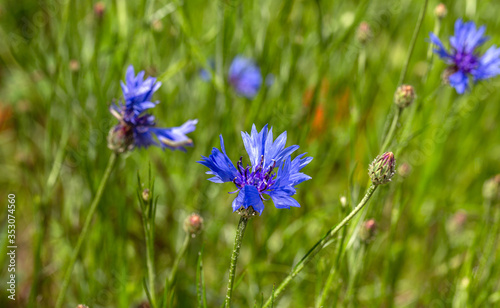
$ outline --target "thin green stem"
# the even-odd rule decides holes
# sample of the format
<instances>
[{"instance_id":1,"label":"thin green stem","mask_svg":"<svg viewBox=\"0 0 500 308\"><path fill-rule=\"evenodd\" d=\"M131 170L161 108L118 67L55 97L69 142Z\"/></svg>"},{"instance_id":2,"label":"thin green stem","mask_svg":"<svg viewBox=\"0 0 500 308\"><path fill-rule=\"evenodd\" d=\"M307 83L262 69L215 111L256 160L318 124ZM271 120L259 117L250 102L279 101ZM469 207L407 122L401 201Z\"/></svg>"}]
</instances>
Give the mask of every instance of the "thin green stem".
<instances>
[{"instance_id":1,"label":"thin green stem","mask_svg":"<svg viewBox=\"0 0 500 308\"><path fill-rule=\"evenodd\" d=\"M380 151L380 154L382 154L386 151L393 139L394 138L398 122L403 110L403 108L397 107L391 126L383 144Z\"/></svg>"},{"instance_id":2,"label":"thin green stem","mask_svg":"<svg viewBox=\"0 0 500 308\"><path fill-rule=\"evenodd\" d=\"M78 239L76 246L73 251L68 268L66 270L64 277L62 286L57 299L55 307L60 308L62 307L65 295L71 279L72 272L80 251L82 244L85 239L88 232L89 228L91 222L98 205L101 199L104 189L112 171L116 161L117 155L113 152L110 157L105 171L100 183L96 194L93 200L84 223L84 225Z\"/></svg>"},{"instance_id":3,"label":"thin green stem","mask_svg":"<svg viewBox=\"0 0 500 308\"><path fill-rule=\"evenodd\" d=\"M229 277L226 296L225 301L225 307L228 308L230 307L234 281L237 263L244 233L248 222L249 218L245 216L241 216L236 232L235 241L231 258L229 273Z\"/></svg>"},{"instance_id":4,"label":"thin green stem","mask_svg":"<svg viewBox=\"0 0 500 308\"><path fill-rule=\"evenodd\" d=\"M340 243L339 243L335 265L331 267L330 272L324 287L319 301L317 305L317 307L323 307L328 295L335 276L336 270L338 268L340 261L341 255L342 257L343 246L345 241L347 230L348 229L344 228L342 234Z\"/></svg>"},{"instance_id":5,"label":"thin green stem","mask_svg":"<svg viewBox=\"0 0 500 308\"><path fill-rule=\"evenodd\" d=\"M428 4L428 0L425 0L423 8L420 13L417 23L416 27L411 40L408 54L399 79L398 85L401 85L404 81L412 54L414 49L421 26L423 22Z\"/></svg>"},{"instance_id":6,"label":"thin green stem","mask_svg":"<svg viewBox=\"0 0 500 308\"><path fill-rule=\"evenodd\" d=\"M186 236L182 245L177 255L172 268L171 272L166 281L165 286L163 302L162 308L166 308L168 305L168 303L171 303L171 299L173 295L173 287L177 272L180 262L188 248L191 237L190 233L186 233Z\"/></svg>"},{"instance_id":7,"label":"thin green stem","mask_svg":"<svg viewBox=\"0 0 500 308\"><path fill-rule=\"evenodd\" d=\"M154 235L145 210L142 214L143 218L143 226L145 235L146 247L146 263L148 275L148 286L151 299L151 307L156 308L157 307L155 287L155 280L154 257Z\"/></svg>"},{"instance_id":8,"label":"thin green stem","mask_svg":"<svg viewBox=\"0 0 500 308\"><path fill-rule=\"evenodd\" d=\"M371 184L362 200L359 203L351 212L351 213L342 220L339 224L328 231L306 254L295 266L290 273L283 281L279 286L274 293L274 297L277 298L294 277L298 275L308 262L324 247L326 243L354 217L367 203L371 197L378 186L378 185ZM273 298L269 298L263 307L264 308L270 307Z\"/></svg>"}]
</instances>

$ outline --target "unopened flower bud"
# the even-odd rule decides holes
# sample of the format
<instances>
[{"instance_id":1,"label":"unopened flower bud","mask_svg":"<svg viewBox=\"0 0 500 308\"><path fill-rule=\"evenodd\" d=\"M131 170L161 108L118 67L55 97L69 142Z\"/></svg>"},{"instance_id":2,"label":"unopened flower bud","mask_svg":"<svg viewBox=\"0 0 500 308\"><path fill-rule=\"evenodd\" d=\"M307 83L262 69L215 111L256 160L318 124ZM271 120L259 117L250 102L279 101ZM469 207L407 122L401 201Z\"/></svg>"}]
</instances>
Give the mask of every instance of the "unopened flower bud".
<instances>
[{"instance_id":1,"label":"unopened flower bud","mask_svg":"<svg viewBox=\"0 0 500 308\"><path fill-rule=\"evenodd\" d=\"M377 225L374 219L369 219L363 223L359 232L359 236L361 240L365 243L368 243L372 241L375 235L377 227Z\"/></svg>"},{"instance_id":2,"label":"unopened flower bud","mask_svg":"<svg viewBox=\"0 0 500 308\"><path fill-rule=\"evenodd\" d=\"M134 145L133 131L129 126L122 124L118 124L112 128L109 132L108 137L108 148L112 150L116 153L123 153L133 149Z\"/></svg>"},{"instance_id":3,"label":"unopened flower bud","mask_svg":"<svg viewBox=\"0 0 500 308\"><path fill-rule=\"evenodd\" d=\"M405 162L399 166L397 172L398 170L398 175L405 178L409 176L412 170L411 171L411 166L410 164Z\"/></svg>"},{"instance_id":4,"label":"unopened flower bud","mask_svg":"<svg viewBox=\"0 0 500 308\"><path fill-rule=\"evenodd\" d=\"M76 307L79 308L89 308L89 307L83 304L80 304Z\"/></svg>"},{"instance_id":5,"label":"unopened flower bud","mask_svg":"<svg viewBox=\"0 0 500 308\"><path fill-rule=\"evenodd\" d=\"M395 173L395 160L394 156L392 152L387 152L383 154L376 157L374 161L370 164L368 169L371 180L374 185L380 185L385 184L391 181L391 179Z\"/></svg>"},{"instance_id":6,"label":"unopened flower bud","mask_svg":"<svg viewBox=\"0 0 500 308\"><path fill-rule=\"evenodd\" d=\"M366 22L361 22L357 30L356 38L360 43L365 44L372 38L372 33L370 25Z\"/></svg>"},{"instance_id":7,"label":"unopened flower bud","mask_svg":"<svg viewBox=\"0 0 500 308\"><path fill-rule=\"evenodd\" d=\"M97 18L100 19L103 17L105 10L105 4L102 2L96 2L94 6L94 13Z\"/></svg>"},{"instance_id":8,"label":"unopened flower bud","mask_svg":"<svg viewBox=\"0 0 500 308\"><path fill-rule=\"evenodd\" d=\"M411 105L415 99L416 97L415 91L413 87L410 85L400 85L402 86L398 87L395 93L394 98L394 102L397 106L401 108L405 108Z\"/></svg>"},{"instance_id":9,"label":"unopened flower bud","mask_svg":"<svg viewBox=\"0 0 500 308\"><path fill-rule=\"evenodd\" d=\"M150 195L150 190L147 188L145 188L142 193L142 197L145 202L148 202L149 201L151 196Z\"/></svg>"},{"instance_id":10,"label":"unopened flower bud","mask_svg":"<svg viewBox=\"0 0 500 308\"><path fill-rule=\"evenodd\" d=\"M487 200L495 202L500 200L500 174L486 181L485 182L483 186L483 197Z\"/></svg>"},{"instance_id":11,"label":"unopened flower bud","mask_svg":"<svg viewBox=\"0 0 500 308\"><path fill-rule=\"evenodd\" d=\"M434 11L435 16L439 19L443 19L447 14L447 10L446 6L442 3L441 3L437 5Z\"/></svg>"},{"instance_id":12,"label":"unopened flower bud","mask_svg":"<svg viewBox=\"0 0 500 308\"><path fill-rule=\"evenodd\" d=\"M193 213L185 219L184 224L184 230L188 233L193 237L197 235L202 231L203 227L203 219L199 214Z\"/></svg>"}]
</instances>

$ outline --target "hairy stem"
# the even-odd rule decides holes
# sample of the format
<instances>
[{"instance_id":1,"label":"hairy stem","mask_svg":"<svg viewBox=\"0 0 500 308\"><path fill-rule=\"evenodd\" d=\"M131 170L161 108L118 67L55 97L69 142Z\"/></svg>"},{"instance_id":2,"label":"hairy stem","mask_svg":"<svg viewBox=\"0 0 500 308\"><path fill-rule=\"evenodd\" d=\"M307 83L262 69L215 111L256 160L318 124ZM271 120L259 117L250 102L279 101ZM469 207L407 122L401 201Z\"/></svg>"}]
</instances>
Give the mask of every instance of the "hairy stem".
<instances>
[{"instance_id":1,"label":"hairy stem","mask_svg":"<svg viewBox=\"0 0 500 308\"><path fill-rule=\"evenodd\" d=\"M234 281L236 269L237 262L239 255L243 237L249 218L244 216L241 216L236 232L235 241L231 258L229 273L229 277L226 296L225 301L225 307L228 308L230 307Z\"/></svg>"}]
</instances>

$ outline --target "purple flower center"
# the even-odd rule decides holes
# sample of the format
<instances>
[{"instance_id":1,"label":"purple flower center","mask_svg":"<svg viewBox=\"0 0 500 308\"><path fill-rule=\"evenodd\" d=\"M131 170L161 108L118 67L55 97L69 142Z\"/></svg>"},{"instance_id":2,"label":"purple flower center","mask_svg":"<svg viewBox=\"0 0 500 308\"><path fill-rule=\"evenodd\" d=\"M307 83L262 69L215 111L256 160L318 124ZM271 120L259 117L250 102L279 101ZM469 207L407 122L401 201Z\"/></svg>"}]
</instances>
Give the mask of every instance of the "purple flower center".
<instances>
[{"instance_id":1,"label":"purple flower center","mask_svg":"<svg viewBox=\"0 0 500 308\"><path fill-rule=\"evenodd\" d=\"M476 68L478 64L478 60L476 56L472 53L468 53L461 51L456 51L454 55L453 56L453 61L457 68L461 71L465 73L471 73L472 70Z\"/></svg>"},{"instance_id":2,"label":"purple flower center","mask_svg":"<svg viewBox=\"0 0 500 308\"><path fill-rule=\"evenodd\" d=\"M274 163L266 169L264 167L264 156L261 156L260 162L255 171L251 171L251 165L243 168L242 161L242 156L237 164L238 175L233 181L238 189L242 189L246 185L250 185L255 186L261 195L273 185L276 181L276 174L273 172L276 166L276 162L272 162Z\"/></svg>"}]
</instances>

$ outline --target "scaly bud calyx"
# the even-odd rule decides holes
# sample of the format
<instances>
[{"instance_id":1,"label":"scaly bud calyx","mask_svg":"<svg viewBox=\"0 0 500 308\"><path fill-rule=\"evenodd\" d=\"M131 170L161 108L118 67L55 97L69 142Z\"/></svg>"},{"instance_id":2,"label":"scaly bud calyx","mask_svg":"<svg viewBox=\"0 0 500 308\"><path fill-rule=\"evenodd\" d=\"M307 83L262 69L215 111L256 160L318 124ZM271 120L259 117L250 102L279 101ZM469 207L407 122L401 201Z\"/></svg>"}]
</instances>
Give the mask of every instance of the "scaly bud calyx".
<instances>
[{"instance_id":1,"label":"scaly bud calyx","mask_svg":"<svg viewBox=\"0 0 500 308\"><path fill-rule=\"evenodd\" d=\"M415 99L416 97L415 91L413 87L410 85L400 85L402 86L398 87L395 93L394 98L394 102L397 106L401 108L405 108L411 105Z\"/></svg>"},{"instance_id":2,"label":"scaly bud calyx","mask_svg":"<svg viewBox=\"0 0 500 308\"><path fill-rule=\"evenodd\" d=\"M387 183L391 181L391 179L395 173L395 164L396 166L394 155L392 152L387 152L383 154L376 157L374 161L370 164L368 169L370 177L374 185L382 185Z\"/></svg>"}]
</instances>

